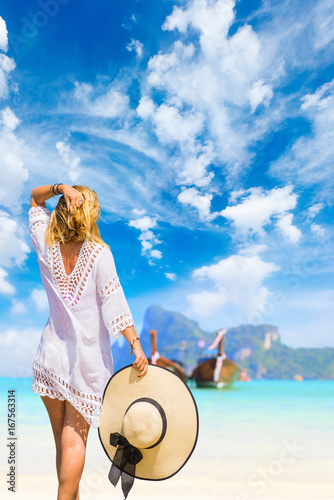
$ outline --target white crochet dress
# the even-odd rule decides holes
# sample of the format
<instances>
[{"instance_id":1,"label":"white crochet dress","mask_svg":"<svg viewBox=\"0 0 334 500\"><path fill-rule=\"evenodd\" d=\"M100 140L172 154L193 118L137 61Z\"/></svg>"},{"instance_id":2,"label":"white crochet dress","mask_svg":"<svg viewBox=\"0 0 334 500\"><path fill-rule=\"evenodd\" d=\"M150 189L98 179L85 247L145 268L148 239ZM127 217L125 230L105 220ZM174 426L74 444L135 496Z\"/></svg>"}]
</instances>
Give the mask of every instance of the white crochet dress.
<instances>
[{"instance_id":1,"label":"white crochet dress","mask_svg":"<svg viewBox=\"0 0 334 500\"><path fill-rule=\"evenodd\" d=\"M48 247L45 240L45 233L51 214L48 209L41 207L34 207L29 210L29 227L32 243L35 249L42 279L48 298L50 310L50 316L43 330L40 342L33 364L33 391L41 395L68 401L80 412L92 427L99 427L102 398L105 386L114 371L109 335L114 338L119 337L126 327L133 325L132 316L117 275L113 257L109 247L84 240L75 268L70 275L66 275L59 242L52 247Z\"/></svg>"}]
</instances>

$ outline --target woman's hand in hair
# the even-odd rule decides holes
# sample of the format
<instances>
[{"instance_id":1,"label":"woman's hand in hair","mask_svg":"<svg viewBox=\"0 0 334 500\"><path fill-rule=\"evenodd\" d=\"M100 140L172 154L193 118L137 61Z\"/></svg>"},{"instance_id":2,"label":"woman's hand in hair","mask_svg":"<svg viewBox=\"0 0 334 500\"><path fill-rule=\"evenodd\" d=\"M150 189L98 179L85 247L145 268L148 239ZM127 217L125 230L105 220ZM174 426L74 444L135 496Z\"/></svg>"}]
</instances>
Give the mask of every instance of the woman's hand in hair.
<instances>
[{"instance_id":1,"label":"woman's hand in hair","mask_svg":"<svg viewBox=\"0 0 334 500\"><path fill-rule=\"evenodd\" d=\"M81 208L83 201L83 197L82 193L71 186L65 184L58 187L59 191L63 193L68 211L70 210L71 205L77 208Z\"/></svg>"}]
</instances>

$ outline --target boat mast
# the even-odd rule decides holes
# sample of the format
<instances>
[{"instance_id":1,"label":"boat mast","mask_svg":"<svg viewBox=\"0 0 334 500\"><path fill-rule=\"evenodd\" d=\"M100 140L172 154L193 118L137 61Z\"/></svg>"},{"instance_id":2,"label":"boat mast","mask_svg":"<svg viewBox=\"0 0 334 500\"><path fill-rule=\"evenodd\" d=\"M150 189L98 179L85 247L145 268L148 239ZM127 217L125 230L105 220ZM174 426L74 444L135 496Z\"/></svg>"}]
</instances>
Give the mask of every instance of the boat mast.
<instances>
[{"instance_id":1,"label":"boat mast","mask_svg":"<svg viewBox=\"0 0 334 500\"><path fill-rule=\"evenodd\" d=\"M223 335L220 340L218 344L218 356L222 356L224 353L224 347L225 335ZM219 336L219 333L216 335Z\"/></svg>"},{"instance_id":2,"label":"boat mast","mask_svg":"<svg viewBox=\"0 0 334 500\"><path fill-rule=\"evenodd\" d=\"M151 338L151 362L152 364L156 364L157 361L160 356L157 350L157 330L152 330L154 329L150 330L149 331Z\"/></svg>"}]
</instances>

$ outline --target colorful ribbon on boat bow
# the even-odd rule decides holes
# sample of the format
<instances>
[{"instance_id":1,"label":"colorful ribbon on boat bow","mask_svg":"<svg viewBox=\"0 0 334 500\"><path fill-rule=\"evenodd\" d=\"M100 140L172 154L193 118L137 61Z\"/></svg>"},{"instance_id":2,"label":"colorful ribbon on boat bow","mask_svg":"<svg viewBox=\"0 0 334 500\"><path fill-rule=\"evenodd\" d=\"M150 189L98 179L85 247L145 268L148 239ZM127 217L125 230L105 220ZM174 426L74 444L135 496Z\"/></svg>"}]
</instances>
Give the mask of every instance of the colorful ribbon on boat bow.
<instances>
[{"instance_id":1,"label":"colorful ribbon on boat bow","mask_svg":"<svg viewBox=\"0 0 334 500\"><path fill-rule=\"evenodd\" d=\"M126 499L133 485L136 465L142 460L143 456L139 449L129 443L129 441L122 435L116 432L110 434L110 445L117 447L117 449L109 473L108 478L115 487L120 477L121 479L122 491ZM127 470L131 475L123 471L127 465Z\"/></svg>"}]
</instances>

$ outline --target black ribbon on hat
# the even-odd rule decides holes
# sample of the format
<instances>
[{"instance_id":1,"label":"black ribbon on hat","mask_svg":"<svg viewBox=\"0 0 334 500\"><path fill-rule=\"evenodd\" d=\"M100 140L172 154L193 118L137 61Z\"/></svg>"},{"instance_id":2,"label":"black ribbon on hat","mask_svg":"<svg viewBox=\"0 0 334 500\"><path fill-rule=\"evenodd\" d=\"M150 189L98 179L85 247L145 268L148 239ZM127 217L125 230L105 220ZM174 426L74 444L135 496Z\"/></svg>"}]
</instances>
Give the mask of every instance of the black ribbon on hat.
<instances>
[{"instance_id":1,"label":"black ribbon on hat","mask_svg":"<svg viewBox=\"0 0 334 500\"><path fill-rule=\"evenodd\" d=\"M117 447L117 449L109 473L108 477L111 483L116 486L120 477L121 477L121 484L123 493L126 499L133 485L136 465L142 460L143 456L139 449L129 443L128 439L116 432L110 434L110 445ZM127 474L124 470L127 465L127 470L131 475Z\"/></svg>"}]
</instances>

